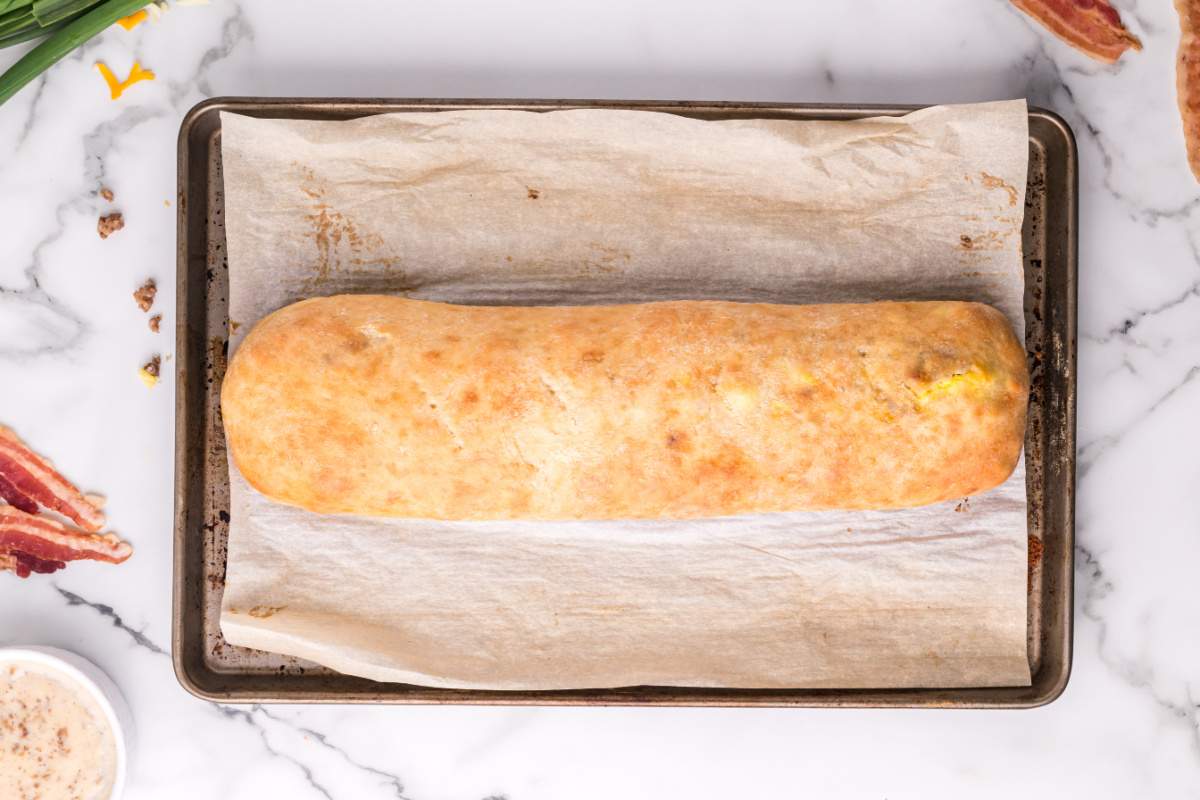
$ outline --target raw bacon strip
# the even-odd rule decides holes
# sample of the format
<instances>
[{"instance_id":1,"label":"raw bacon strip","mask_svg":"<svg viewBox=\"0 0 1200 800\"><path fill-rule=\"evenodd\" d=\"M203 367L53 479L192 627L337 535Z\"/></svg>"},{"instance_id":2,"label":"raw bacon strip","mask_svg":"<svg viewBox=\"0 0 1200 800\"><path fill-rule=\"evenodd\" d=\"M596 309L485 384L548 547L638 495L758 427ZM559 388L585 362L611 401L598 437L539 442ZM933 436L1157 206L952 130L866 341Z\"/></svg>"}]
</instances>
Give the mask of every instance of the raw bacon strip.
<instances>
[{"instance_id":1,"label":"raw bacon strip","mask_svg":"<svg viewBox=\"0 0 1200 800\"><path fill-rule=\"evenodd\" d=\"M1178 52L1177 71L1177 95L1187 150L1188 162L1195 177L1200 181L1200 0L1176 0L1176 7L1180 19L1181 35Z\"/></svg>"},{"instance_id":2,"label":"raw bacon strip","mask_svg":"<svg viewBox=\"0 0 1200 800\"><path fill-rule=\"evenodd\" d=\"M64 567L66 562L86 559L117 563L125 561L132 553L132 547L113 534L98 534L73 531L55 520L26 513L10 506L0 506L0 553L13 557L3 564L24 577L31 572L51 571Z\"/></svg>"},{"instance_id":3,"label":"raw bacon strip","mask_svg":"<svg viewBox=\"0 0 1200 800\"><path fill-rule=\"evenodd\" d=\"M49 574L66 567L65 561L42 561L23 553L16 553L10 554L0 553L0 571L14 571L18 577L24 578L33 573Z\"/></svg>"},{"instance_id":4,"label":"raw bacon strip","mask_svg":"<svg viewBox=\"0 0 1200 800\"><path fill-rule=\"evenodd\" d=\"M1015 6L1038 21L1052 33L1067 43L1095 59L1112 64L1128 49L1141 50L1142 45L1139 39L1128 32L1121 21L1119 13L1105 0L1011 0Z\"/></svg>"},{"instance_id":5,"label":"raw bacon strip","mask_svg":"<svg viewBox=\"0 0 1200 800\"><path fill-rule=\"evenodd\" d=\"M2 474L0 474L0 498L21 510L31 513L36 513L38 510L38 503L26 495Z\"/></svg>"},{"instance_id":6,"label":"raw bacon strip","mask_svg":"<svg viewBox=\"0 0 1200 800\"><path fill-rule=\"evenodd\" d=\"M18 552L13 554L16 564L14 570L18 576L24 578L33 573L50 574L66 567L66 563L62 561L41 560L23 553Z\"/></svg>"},{"instance_id":7,"label":"raw bacon strip","mask_svg":"<svg viewBox=\"0 0 1200 800\"><path fill-rule=\"evenodd\" d=\"M0 476L11 489L0 493L11 504L26 511L31 501L66 516L87 531L96 532L102 529L106 520L99 508L89 501L70 483L46 462L30 451L10 429L0 426Z\"/></svg>"}]
</instances>

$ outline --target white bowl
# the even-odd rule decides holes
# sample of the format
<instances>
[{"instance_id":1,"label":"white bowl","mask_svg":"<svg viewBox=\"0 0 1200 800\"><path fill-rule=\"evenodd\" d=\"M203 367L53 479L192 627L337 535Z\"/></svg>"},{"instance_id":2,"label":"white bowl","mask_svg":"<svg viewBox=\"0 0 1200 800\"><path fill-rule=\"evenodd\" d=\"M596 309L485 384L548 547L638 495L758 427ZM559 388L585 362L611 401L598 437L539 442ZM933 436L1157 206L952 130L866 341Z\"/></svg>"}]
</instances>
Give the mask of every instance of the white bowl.
<instances>
[{"instance_id":1,"label":"white bowl","mask_svg":"<svg viewBox=\"0 0 1200 800\"><path fill-rule=\"evenodd\" d=\"M119 800L123 795L126 778L128 754L132 747L133 724L131 713L119 689L99 667L81 656L59 648L39 646L15 646L11 647L0 647L0 664L18 661L39 665L59 674L79 687L94 699L112 730L116 753L116 762L112 791L108 800Z\"/></svg>"}]
</instances>

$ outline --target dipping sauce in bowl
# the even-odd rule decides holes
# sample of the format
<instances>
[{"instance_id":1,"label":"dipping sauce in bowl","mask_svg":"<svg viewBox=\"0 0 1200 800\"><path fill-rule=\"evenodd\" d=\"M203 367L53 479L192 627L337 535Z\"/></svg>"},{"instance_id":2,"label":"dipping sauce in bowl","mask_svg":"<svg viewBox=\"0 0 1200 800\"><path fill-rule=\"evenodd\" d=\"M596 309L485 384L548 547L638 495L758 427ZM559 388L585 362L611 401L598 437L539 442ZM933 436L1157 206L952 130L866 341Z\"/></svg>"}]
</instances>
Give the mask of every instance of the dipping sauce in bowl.
<instances>
[{"instance_id":1,"label":"dipping sauce in bowl","mask_svg":"<svg viewBox=\"0 0 1200 800\"><path fill-rule=\"evenodd\" d=\"M114 710L92 678L78 667L96 669L76 657L69 662L58 659L54 651L24 650L0 650L0 798L7 800L107 800L115 797L123 775L123 747Z\"/></svg>"}]
</instances>

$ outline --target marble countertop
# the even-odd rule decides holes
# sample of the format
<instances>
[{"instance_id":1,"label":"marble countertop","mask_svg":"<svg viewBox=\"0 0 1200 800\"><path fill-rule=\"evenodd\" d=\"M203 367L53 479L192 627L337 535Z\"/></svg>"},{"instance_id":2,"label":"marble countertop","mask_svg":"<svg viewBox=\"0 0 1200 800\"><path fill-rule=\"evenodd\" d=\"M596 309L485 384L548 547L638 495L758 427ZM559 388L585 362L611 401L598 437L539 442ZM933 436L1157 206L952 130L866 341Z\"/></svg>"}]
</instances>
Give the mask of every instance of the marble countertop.
<instances>
[{"instance_id":1,"label":"marble countertop","mask_svg":"<svg viewBox=\"0 0 1200 800\"><path fill-rule=\"evenodd\" d=\"M955 2L827 4L705 0L530 0L517 6L469 0L417 5L371 0L336 4L262 0L215 0L209 7L180 7L132 32L109 30L0 108L0 216L7 224L0 250L0 416L81 485L106 491L112 527L137 545L136 557L120 568L88 564L24 581L0 574L0 643L56 644L92 658L122 686L136 718L138 739L127 797L142 798L553 798L776 795L883 799L1034 796L1175 798L1200 794L1200 607L1194 588L1200 536L1200 192L1187 169L1173 88L1177 22L1169 0L1123 0L1117 4L1146 48L1112 67L1094 63L1049 37L1005 2ZM600 709L219 706L193 698L178 686L169 662L174 384L168 359L162 384L148 391L135 372L151 354L173 352L176 133L183 113L202 98L223 94L430 97L567 97L912 103L957 102L1024 96L1065 116L1079 139L1081 208L1077 598L1074 672L1064 696L1046 708L1017 713L862 710ZM92 63L102 59L123 75L135 58L159 75L112 103ZM157 278L164 333L151 333L129 293L147 277ZM96 236L100 184L112 187L128 227L104 242Z\"/></svg>"}]
</instances>

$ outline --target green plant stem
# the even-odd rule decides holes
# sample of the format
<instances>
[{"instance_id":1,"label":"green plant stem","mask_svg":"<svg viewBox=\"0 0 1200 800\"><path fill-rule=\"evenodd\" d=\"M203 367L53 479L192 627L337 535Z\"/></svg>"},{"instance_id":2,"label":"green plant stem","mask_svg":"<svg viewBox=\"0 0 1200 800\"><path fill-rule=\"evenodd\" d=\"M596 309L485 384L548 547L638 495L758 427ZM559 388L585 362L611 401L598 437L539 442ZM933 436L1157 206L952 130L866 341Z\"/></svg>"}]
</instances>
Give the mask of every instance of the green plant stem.
<instances>
[{"instance_id":1,"label":"green plant stem","mask_svg":"<svg viewBox=\"0 0 1200 800\"><path fill-rule=\"evenodd\" d=\"M0 76L0 106L36 77L80 45L93 37L120 19L144 7L148 0L106 0L83 15L71 20L32 49Z\"/></svg>"},{"instance_id":2,"label":"green plant stem","mask_svg":"<svg viewBox=\"0 0 1200 800\"><path fill-rule=\"evenodd\" d=\"M0 14L4 14L16 9L28 7L32 4L33 0L0 0Z\"/></svg>"},{"instance_id":3,"label":"green plant stem","mask_svg":"<svg viewBox=\"0 0 1200 800\"><path fill-rule=\"evenodd\" d=\"M96 5L101 0L34 0L30 10L40 26L47 26L73 17Z\"/></svg>"},{"instance_id":4,"label":"green plant stem","mask_svg":"<svg viewBox=\"0 0 1200 800\"><path fill-rule=\"evenodd\" d=\"M0 49L15 45L33 39L49 35L51 33L62 28L66 23L55 24L44 28L36 25L14 32L0 34Z\"/></svg>"},{"instance_id":5,"label":"green plant stem","mask_svg":"<svg viewBox=\"0 0 1200 800\"><path fill-rule=\"evenodd\" d=\"M23 27L28 24L37 24L30 9L24 8L0 15L0 30L8 30L18 27Z\"/></svg>"}]
</instances>

